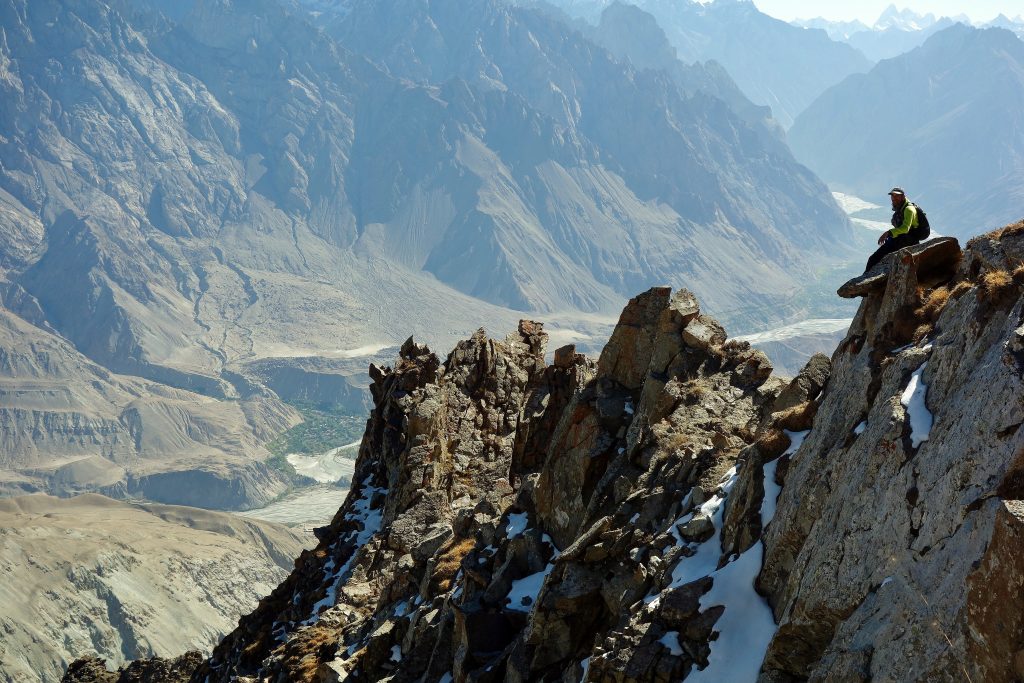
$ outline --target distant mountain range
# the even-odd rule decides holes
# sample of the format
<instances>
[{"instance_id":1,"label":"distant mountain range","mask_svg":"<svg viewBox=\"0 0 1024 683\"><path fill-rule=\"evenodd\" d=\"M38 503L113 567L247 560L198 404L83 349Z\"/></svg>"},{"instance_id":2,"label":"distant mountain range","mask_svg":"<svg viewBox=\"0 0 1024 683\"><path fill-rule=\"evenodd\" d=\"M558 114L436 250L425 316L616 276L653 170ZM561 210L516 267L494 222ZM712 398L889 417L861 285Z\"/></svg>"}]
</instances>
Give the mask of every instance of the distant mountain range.
<instances>
[{"instance_id":1,"label":"distant mountain range","mask_svg":"<svg viewBox=\"0 0 1024 683\"><path fill-rule=\"evenodd\" d=\"M908 8L900 9L891 4L870 27L859 21L832 21L821 18L794 21L793 24L801 27L824 29L833 39L844 41L857 48L874 62L894 57L921 45L929 36L956 23L972 24L968 16L961 14L952 17L940 16L930 13L922 15ZM978 27L996 27L1009 29L1024 37L1024 18L1011 19L1002 14L995 19Z\"/></svg>"},{"instance_id":2,"label":"distant mountain range","mask_svg":"<svg viewBox=\"0 0 1024 683\"><path fill-rule=\"evenodd\" d=\"M1024 42L1005 29L977 29L958 24L934 34L919 49L880 63L867 74L852 76L823 95L798 118L788 136L795 153L836 189L863 197L882 197L892 185L901 185L928 210L933 229L945 234L964 235L1020 219L1024 213L1024 80Z\"/></svg>"},{"instance_id":3,"label":"distant mountain range","mask_svg":"<svg viewBox=\"0 0 1024 683\"><path fill-rule=\"evenodd\" d=\"M823 266L850 255L851 226L820 181L794 159L765 111L746 100L719 67L686 67L665 56L644 58L609 26L590 38L549 13L489 0L417 0L329 2L116 0L77 2L2 0L0 57L0 294L12 334L2 356L22 358L36 373L6 372L11 449L2 460L12 488L22 490L127 492L158 460L165 468L160 500L223 506L254 506L279 493L286 482L263 464L265 443L297 417L278 397L299 393L286 366L324 376L321 400L343 400L362 411L359 379L374 349L400 344L410 333L444 345L478 327L511 328L524 311L561 313L564 339L585 339L629 293L660 283L688 285L735 328L790 321L806 312L805 286ZM61 365L40 348L58 349ZM235 490L239 468L251 472Z\"/></svg>"},{"instance_id":4,"label":"distant mountain range","mask_svg":"<svg viewBox=\"0 0 1024 683\"><path fill-rule=\"evenodd\" d=\"M833 40L823 32L806 31L760 12L750 0L718 0L706 4L692 0L637 0L633 3L656 18L684 62L715 60L724 67L748 98L757 104L770 106L775 119L787 129L798 114L823 91L852 73L868 71L871 62L847 44ZM585 17L595 24L602 10L613 3L606 0L553 0L556 4L575 16Z\"/></svg>"}]
</instances>

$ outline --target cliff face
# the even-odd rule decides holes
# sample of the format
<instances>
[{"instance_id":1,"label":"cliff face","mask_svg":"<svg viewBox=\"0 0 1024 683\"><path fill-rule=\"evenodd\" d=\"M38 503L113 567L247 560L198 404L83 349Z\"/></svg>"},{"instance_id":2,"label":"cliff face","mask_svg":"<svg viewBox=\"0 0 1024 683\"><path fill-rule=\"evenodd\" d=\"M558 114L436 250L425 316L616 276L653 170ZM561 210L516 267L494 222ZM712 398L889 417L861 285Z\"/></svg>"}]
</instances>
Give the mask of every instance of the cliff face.
<instances>
[{"instance_id":1,"label":"cliff face","mask_svg":"<svg viewBox=\"0 0 1024 683\"><path fill-rule=\"evenodd\" d=\"M832 360L816 355L793 381L778 379L763 354L728 338L687 292L655 288L631 300L596 364L563 347L545 368L541 326L526 321L503 343L478 334L459 345L444 363L410 339L394 369L373 369L375 406L364 437L352 492L314 550L302 554L293 573L193 672L193 681L265 680L436 681L739 681L962 680L1011 681L1024 676L1024 503L1022 372L1024 368L1024 223L974 240L963 253L954 239L936 240L888 259L880 272L847 284L841 293L864 298L857 316Z\"/></svg>"}]
</instances>

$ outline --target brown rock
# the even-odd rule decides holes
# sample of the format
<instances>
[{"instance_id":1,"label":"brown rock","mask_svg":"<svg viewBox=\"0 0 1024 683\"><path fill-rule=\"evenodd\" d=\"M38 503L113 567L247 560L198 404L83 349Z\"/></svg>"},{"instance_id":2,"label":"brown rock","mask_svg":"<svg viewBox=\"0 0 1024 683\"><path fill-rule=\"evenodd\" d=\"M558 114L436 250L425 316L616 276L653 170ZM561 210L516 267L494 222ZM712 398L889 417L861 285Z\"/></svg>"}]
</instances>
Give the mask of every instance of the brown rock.
<instances>
[{"instance_id":1,"label":"brown rock","mask_svg":"<svg viewBox=\"0 0 1024 683\"><path fill-rule=\"evenodd\" d=\"M70 665L62 680L65 683L186 683L203 661L203 656L198 652L190 652L176 658L166 659L157 657L147 660L141 660L133 662L115 672L108 672L104 660L97 658L84 658L77 660Z\"/></svg>"},{"instance_id":2,"label":"brown rock","mask_svg":"<svg viewBox=\"0 0 1024 683\"><path fill-rule=\"evenodd\" d=\"M707 316L700 315L690 321L683 330L683 338L686 344L692 348L699 349L707 352L725 343L727 337L723 327L715 320Z\"/></svg>"},{"instance_id":3,"label":"brown rock","mask_svg":"<svg viewBox=\"0 0 1024 683\"><path fill-rule=\"evenodd\" d=\"M678 631L684 629L686 625L699 610L700 606L700 597L712 587L712 579L706 577L704 578L664 592L658 608L658 615L663 624L669 629Z\"/></svg>"},{"instance_id":4,"label":"brown rock","mask_svg":"<svg viewBox=\"0 0 1024 683\"><path fill-rule=\"evenodd\" d=\"M654 346L660 317L669 304L671 289L667 287L655 287L629 301L624 309L616 326L598 361L598 374L613 380L632 391L640 388L646 376Z\"/></svg>"},{"instance_id":5,"label":"brown rock","mask_svg":"<svg viewBox=\"0 0 1024 683\"><path fill-rule=\"evenodd\" d=\"M568 368L574 364L576 356L576 348L574 343L555 349L553 361L555 366L562 368Z\"/></svg>"},{"instance_id":6,"label":"brown rock","mask_svg":"<svg viewBox=\"0 0 1024 683\"><path fill-rule=\"evenodd\" d=\"M711 519L707 515L699 514L685 524L679 527L679 532L682 537L691 542L702 542L714 535L714 525Z\"/></svg>"},{"instance_id":7,"label":"brown rock","mask_svg":"<svg viewBox=\"0 0 1024 683\"><path fill-rule=\"evenodd\" d=\"M816 398L824 388L831 371L831 360L823 354L818 353L811 357L800 372L781 392L772 407L772 412L780 412Z\"/></svg>"},{"instance_id":8,"label":"brown rock","mask_svg":"<svg viewBox=\"0 0 1024 683\"><path fill-rule=\"evenodd\" d=\"M999 501L992 537L978 569L968 578L967 620L972 637L968 639L968 653L977 673L976 680L993 681L1011 681L1024 675L1024 572L1024 501Z\"/></svg>"},{"instance_id":9,"label":"brown rock","mask_svg":"<svg viewBox=\"0 0 1024 683\"><path fill-rule=\"evenodd\" d=\"M909 259L918 262L918 270L927 270L955 265L961 254L960 246L955 237L943 237L924 242L918 245L902 249L887 256L870 271L846 282L838 289L837 294L844 298L853 298L865 295L883 286L887 281L894 265L900 261Z\"/></svg>"}]
</instances>

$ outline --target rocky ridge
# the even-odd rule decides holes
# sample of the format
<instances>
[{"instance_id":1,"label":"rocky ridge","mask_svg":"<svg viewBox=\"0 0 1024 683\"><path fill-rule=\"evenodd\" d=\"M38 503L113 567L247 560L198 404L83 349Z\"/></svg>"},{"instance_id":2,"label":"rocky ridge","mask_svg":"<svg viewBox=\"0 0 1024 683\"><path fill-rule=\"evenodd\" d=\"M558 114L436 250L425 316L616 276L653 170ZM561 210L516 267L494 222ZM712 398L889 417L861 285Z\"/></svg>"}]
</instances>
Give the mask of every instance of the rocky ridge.
<instances>
[{"instance_id":1,"label":"rocky ridge","mask_svg":"<svg viewBox=\"0 0 1024 683\"><path fill-rule=\"evenodd\" d=\"M544 332L528 321L504 342L474 334L442 362L425 347L407 341L394 368L374 369L374 402L349 499L294 571L192 674L192 680L523 681L811 680L1012 681L1024 676L1023 592L1024 453L1024 229L1024 222L973 240L963 251L950 239L887 257L881 278L853 295L864 297L850 331L831 359L816 355L791 382L775 377L764 354L728 337L688 291L655 288L631 300L596 364L563 347L550 367L543 364Z\"/></svg>"}]
</instances>

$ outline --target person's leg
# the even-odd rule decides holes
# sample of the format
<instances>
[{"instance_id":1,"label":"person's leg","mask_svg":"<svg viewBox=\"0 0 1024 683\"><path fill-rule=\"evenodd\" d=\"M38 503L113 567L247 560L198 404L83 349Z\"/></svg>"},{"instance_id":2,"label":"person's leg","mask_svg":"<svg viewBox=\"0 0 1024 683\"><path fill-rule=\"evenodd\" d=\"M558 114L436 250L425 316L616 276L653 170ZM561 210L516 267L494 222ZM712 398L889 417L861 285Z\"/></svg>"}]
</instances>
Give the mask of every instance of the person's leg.
<instances>
[{"instance_id":1,"label":"person's leg","mask_svg":"<svg viewBox=\"0 0 1024 683\"><path fill-rule=\"evenodd\" d=\"M899 248L896 244L898 239L894 238L888 240L879 247L869 258L865 268L865 272L869 271L877 265L885 256Z\"/></svg>"},{"instance_id":2,"label":"person's leg","mask_svg":"<svg viewBox=\"0 0 1024 683\"><path fill-rule=\"evenodd\" d=\"M887 255L905 247L912 246L920 241L913 239L909 233L890 239L882 245L869 258L864 272L869 271L883 259Z\"/></svg>"}]
</instances>

